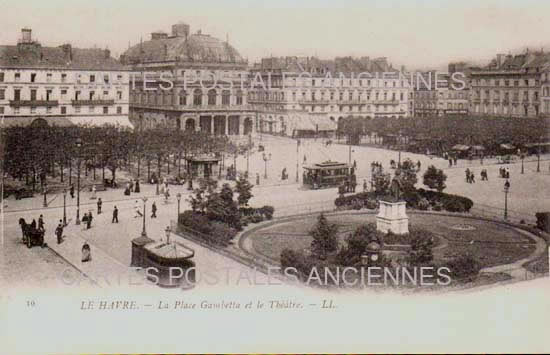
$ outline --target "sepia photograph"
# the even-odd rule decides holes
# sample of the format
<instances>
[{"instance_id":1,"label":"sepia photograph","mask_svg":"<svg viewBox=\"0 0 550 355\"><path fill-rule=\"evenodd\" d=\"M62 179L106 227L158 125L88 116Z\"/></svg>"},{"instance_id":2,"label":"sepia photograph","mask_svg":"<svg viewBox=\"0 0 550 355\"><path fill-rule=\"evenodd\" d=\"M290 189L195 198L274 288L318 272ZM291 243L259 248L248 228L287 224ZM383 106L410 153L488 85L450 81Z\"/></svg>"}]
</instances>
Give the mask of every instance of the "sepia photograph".
<instances>
[{"instance_id":1,"label":"sepia photograph","mask_svg":"<svg viewBox=\"0 0 550 355\"><path fill-rule=\"evenodd\" d=\"M550 311L550 3L543 0L290 0L24 1L0 0L0 354L228 353L504 353L547 352Z\"/></svg>"}]
</instances>

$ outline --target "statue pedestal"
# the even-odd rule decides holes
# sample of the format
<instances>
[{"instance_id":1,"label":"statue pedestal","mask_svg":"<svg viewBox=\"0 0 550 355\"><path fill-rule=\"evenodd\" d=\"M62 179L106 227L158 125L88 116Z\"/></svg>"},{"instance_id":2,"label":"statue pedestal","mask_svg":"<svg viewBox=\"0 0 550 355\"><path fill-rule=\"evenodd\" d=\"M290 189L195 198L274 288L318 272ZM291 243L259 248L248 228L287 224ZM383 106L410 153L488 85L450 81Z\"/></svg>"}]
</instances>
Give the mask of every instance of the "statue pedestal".
<instances>
[{"instance_id":1,"label":"statue pedestal","mask_svg":"<svg viewBox=\"0 0 550 355\"><path fill-rule=\"evenodd\" d=\"M377 230L386 233L390 231L395 234L405 234L409 233L408 226L409 219L406 213L406 201L392 202L388 202L380 200L380 208L379 213L376 218Z\"/></svg>"}]
</instances>

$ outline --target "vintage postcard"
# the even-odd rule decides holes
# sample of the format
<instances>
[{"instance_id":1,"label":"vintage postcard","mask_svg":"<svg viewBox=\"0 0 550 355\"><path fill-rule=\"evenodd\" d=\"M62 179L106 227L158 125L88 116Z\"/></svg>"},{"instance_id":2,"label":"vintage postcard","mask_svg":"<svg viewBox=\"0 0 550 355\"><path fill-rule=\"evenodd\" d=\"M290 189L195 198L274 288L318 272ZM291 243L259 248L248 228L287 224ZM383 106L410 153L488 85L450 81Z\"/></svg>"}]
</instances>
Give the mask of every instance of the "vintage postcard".
<instances>
[{"instance_id":1,"label":"vintage postcard","mask_svg":"<svg viewBox=\"0 0 550 355\"><path fill-rule=\"evenodd\" d=\"M161 353L241 353L548 352L549 287L550 195L550 3L543 0L396 0L162 1L0 0L0 151L1 155L0 354Z\"/></svg>"}]
</instances>

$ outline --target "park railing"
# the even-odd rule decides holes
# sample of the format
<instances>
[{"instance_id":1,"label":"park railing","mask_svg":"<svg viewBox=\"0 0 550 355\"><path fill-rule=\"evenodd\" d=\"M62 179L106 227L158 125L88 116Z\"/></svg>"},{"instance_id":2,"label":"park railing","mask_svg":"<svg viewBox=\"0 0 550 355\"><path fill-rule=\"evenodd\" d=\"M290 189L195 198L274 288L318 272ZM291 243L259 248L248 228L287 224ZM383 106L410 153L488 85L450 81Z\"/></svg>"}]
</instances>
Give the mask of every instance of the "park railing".
<instances>
[{"instance_id":1,"label":"park railing","mask_svg":"<svg viewBox=\"0 0 550 355\"><path fill-rule=\"evenodd\" d=\"M283 206L277 206L274 215L276 217L285 217L324 212L330 212L335 211L334 199L332 200L314 202L299 204L295 204Z\"/></svg>"},{"instance_id":2,"label":"park railing","mask_svg":"<svg viewBox=\"0 0 550 355\"><path fill-rule=\"evenodd\" d=\"M494 219L498 220L507 221L514 223L523 224L536 224L536 219L534 214L528 214L526 213L508 209L507 212L507 218L505 219L504 216L505 212L504 208L499 208L478 203L474 203L473 207L470 209L470 213L475 216Z\"/></svg>"}]
</instances>

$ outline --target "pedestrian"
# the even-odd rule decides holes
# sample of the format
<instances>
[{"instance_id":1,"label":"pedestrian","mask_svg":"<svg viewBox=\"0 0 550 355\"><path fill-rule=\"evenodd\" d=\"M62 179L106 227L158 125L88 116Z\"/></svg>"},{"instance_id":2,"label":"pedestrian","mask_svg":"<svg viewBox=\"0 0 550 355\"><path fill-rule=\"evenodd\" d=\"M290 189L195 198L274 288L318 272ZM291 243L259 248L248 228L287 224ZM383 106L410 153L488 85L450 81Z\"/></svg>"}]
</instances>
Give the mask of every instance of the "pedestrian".
<instances>
[{"instance_id":1,"label":"pedestrian","mask_svg":"<svg viewBox=\"0 0 550 355\"><path fill-rule=\"evenodd\" d=\"M454 158L454 164L456 167L458 159L456 155Z\"/></svg>"},{"instance_id":2,"label":"pedestrian","mask_svg":"<svg viewBox=\"0 0 550 355\"><path fill-rule=\"evenodd\" d=\"M56 227L55 234L57 238L57 244L61 244L63 240L62 236L63 234L63 224L61 220L60 219L58 226Z\"/></svg>"},{"instance_id":3,"label":"pedestrian","mask_svg":"<svg viewBox=\"0 0 550 355\"><path fill-rule=\"evenodd\" d=\"M136 179L134 192L136 193L140 193L140 187L139 180L137 180Z\"/></svg>"},{"instance_id":4,"label":"pedestrian","mask_svg":"<svg viewBox=\"0 0 550 355\"><path fill-rule=\"evenodd\" d=\"M473 171L472 171L470 175L470 179L471 183L475 183L475 175Z\"/></svg>"},{"instance_id":5,"label":"pedestrian","mask_svg":"<svg viewBox=\"0 0 550 355\"><path fill-rule=\"evenodd\" d=\"M38 230L43 231L45 231L44 224L43 215L40 215L38 222Z\"/></svg>"},{"instance_id":6,"label":"pedestrian","mask_svg":"<svg viewBox=\"0 0 550 355\"><path fill-rule=\"evenodd\" d=\"M449 167L452 167L453 163L452 159L450 156L448 160L449 162Z\"/></svg>"},{"instance_id":7,"label":"pedestrian","mask_svg":"<svg viewBox=\"0 0 550 355\"><path fill-rule=\"evenodd\" d=\"M97 202L97 213L98 215L101 214L102 202L101 198L99 198Z\"/></svg>"},{"instance_id":8,"label":"pedestrian","mask_svg":"<svg viewBox=\"0 0 550 355\"><path fill-rule=\"evenodd\" d=\"M92 213L93 212L89 211L88 216L86 223L86 229L90 229L91 227L92 220L93 218Z\"/></svg>"},{"instance_id":9,"label":"pedestrian","mask_svg":"<svg viewBox=\"0 0 550 355\"><path fill-rule=\"evenodd\" d=\"M260 177L258 172L256 175L256 185L260 185Z\"/></svg>"},{"instance_id":10,"label":"pedestrian","mask_svg":"<svg viewBox=\"0 0 550 355\"><path fill-rule=\"evenodd\" d=\"M353 168L356 169L357 168L357 164L355 159L353 162Z\"/></svg>"},{"instance_id":11,"label":"pedestrian","mask_svg":"<svg viewBox=\"0 0 550 355\"><path fill-rule=\"evenodd\" d=\"M470 183L470 171L468 167L465 171L466 178L466 182L469 183Z\"/></svg>"},{"instance_id":12,"label":"pedestrian","mask_svg":"<svg viewBox=\"0 0 550 355\"><path fill-rule=\"evenodd\" d=\"M114 206L114 208L112 218L112 223L115 223L115 220L117 224L118 222L118 211L117 206Z\"/></svg>"},{"instance_id":13,"label":"pedestrian","mask_svg":"<svg viewBox=\"0 0 550 355\"><path fill-rule=\"evenodd\" d=\"M156 211L157 213L157 207L155 202L153 202L152 207L152 213L151 218L157 218Z\"/></svg>"},{"instance_id":14,"label":"pedestrian","mask_svg":"<svg viewBox=\"0 0 550 355\"><path fill-rule=\"evenodd\" d=\"M131 191L128 183L126 183L125 192L124 190L124 195L128 196L131 195Z\"/></svg>"},{"instance_id":15,"label":"pedestrian","mask_svg":"<svg viewBox=\"0 0 550 355\"><path fill-rule=\"evenodd\" d=\"M89 244L85 241L82 247L82 257L81 261L84 262L88 262L92 260L91 254L91 250Z\"/></svg>"},{"instance_id":16,"label":"pedestrian","mask_svg":"<svg viewBox=\"0 0 550 355\"><path fill-rule=\"evenodd\" d=\"M74 191L75 193L74 189L74 185L71 185L70 188L70 192L71 198L74 198Z\"/></svg>"},{"instance_id":17,"label":"pedestrian","mask_svg":"<svg viewBox=\"0 0 550 355\"><path fill-rule=\"evenodd\" d=\"M92 187L92 194L90 198L92 199L96 199L97 198L96 195L96 188L94 184Z\"/></svg>"}]
</instances>

